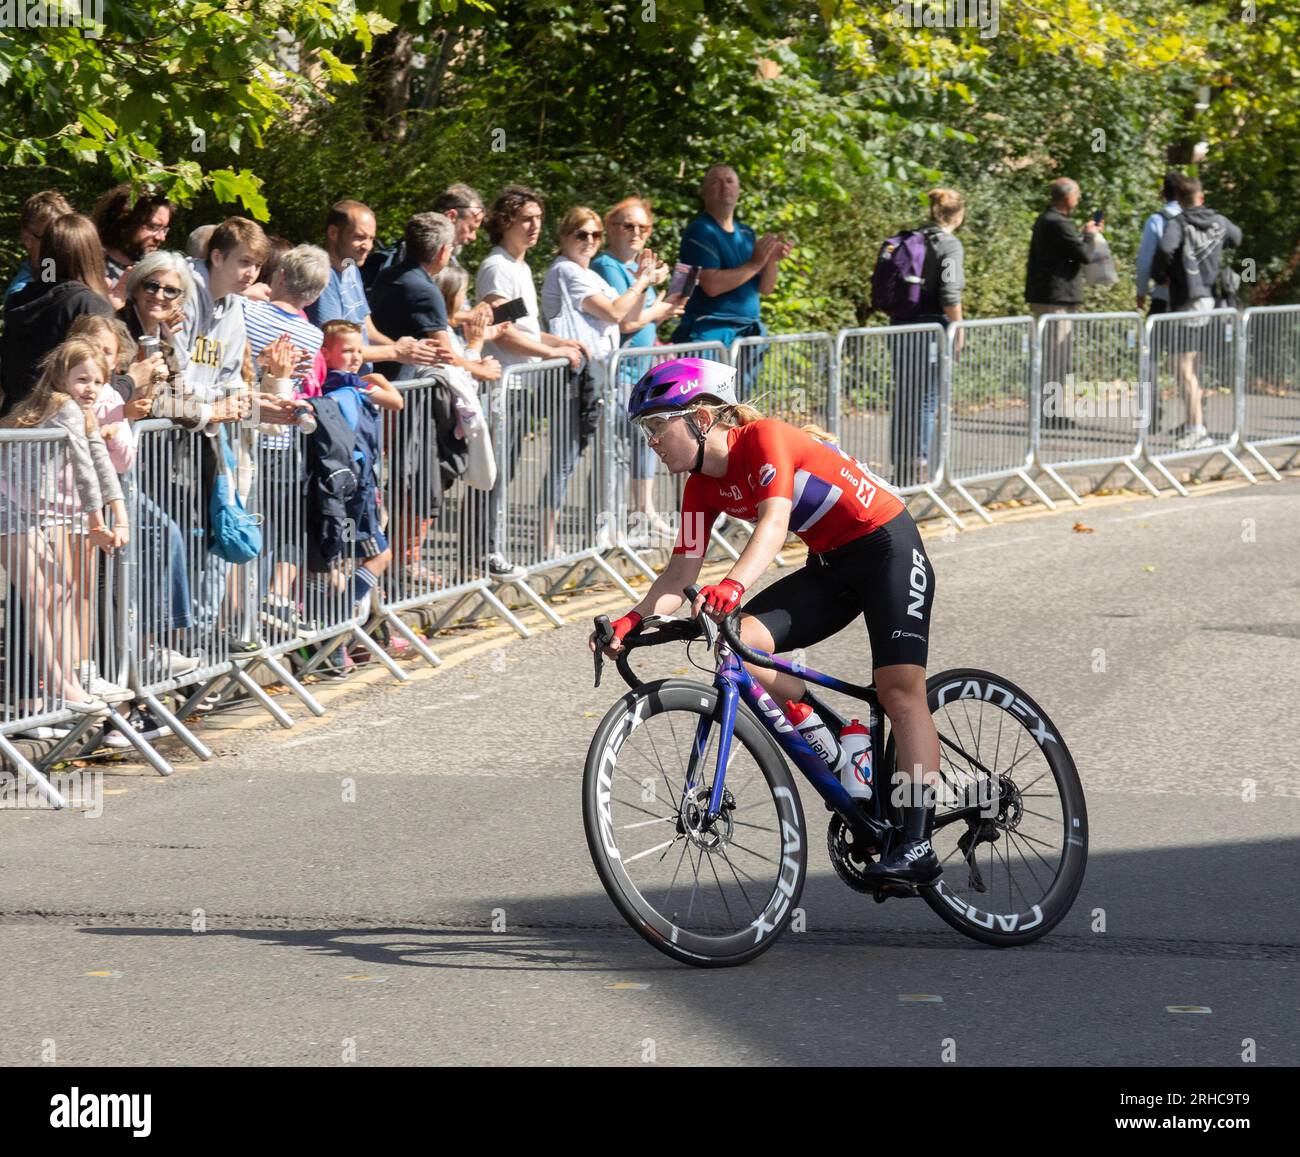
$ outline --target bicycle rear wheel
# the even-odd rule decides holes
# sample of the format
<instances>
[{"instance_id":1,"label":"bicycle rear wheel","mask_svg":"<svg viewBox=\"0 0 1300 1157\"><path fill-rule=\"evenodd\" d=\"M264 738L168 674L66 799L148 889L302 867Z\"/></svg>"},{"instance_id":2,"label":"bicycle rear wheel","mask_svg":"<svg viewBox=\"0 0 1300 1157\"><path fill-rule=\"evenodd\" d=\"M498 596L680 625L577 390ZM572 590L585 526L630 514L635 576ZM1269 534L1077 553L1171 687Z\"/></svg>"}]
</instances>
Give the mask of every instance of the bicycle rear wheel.
<instances>
[{"instance_id":1,"label":"bicycle rear wheel","mask_svg":"<svg viewBox=\"0 0 1300 1157\"><path fill-rule=\"evenodd\" d=\"M940 736L940 776L933 843L944 873L936 887L919 889L924 899L948 924L974 939L1000 947L1028 944L1049 932L1068 912L1081 886L1087 859L1088 827L1084 795L1074 761L1054 725L1028 695L1006 679L974 668L939 672L927 680L928 701ZM944 816L978 802L980 815L944 825ZM893 735L886 745L885 767L895 767Z\"/></svg>"},{"instance_id":2,"label":"bicycle rear wheel","mask_svg":"<svg viewBox=\"0 0 1300 1157\"><path fill-rule=\"evenodd\" d=\"M623 917L648 942L673 959L704 968L747 963L771 946L787 924L800 897L806 873L806 836L800 800L781 754L757 722L744 710L737 712L720 818L709 824L706 814L715 776L720 729L717 691L707 685L668 679L636 688L612 706L599 726L590 747L584 772L583 809L588 846L602 883ZM708 722L697 751L701 721Z\"/></svg>"}]
</instances>

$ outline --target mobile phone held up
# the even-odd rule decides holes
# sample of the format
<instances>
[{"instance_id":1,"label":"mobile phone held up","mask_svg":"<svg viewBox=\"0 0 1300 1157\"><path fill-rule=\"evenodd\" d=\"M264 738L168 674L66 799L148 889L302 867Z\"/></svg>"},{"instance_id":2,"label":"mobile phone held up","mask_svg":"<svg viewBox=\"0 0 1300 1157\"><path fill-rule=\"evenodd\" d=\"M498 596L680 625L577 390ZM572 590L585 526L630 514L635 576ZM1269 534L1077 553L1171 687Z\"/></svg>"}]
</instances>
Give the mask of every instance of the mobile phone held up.
<instances>
[{"instance_id":1,"label":"mobile phone held up","mask_svg":"<svg viewBox=\"0 0 1300 1157\"><path fill-rule=\"evenodd\" d=\"M1092 221L1099 226L1101 225L1104 220L1104 212L1101 210L1097 210L1092 215Z\"/></svg>"},{"instance_id":2,"label":"mobile phone held up","mask_svg":"<svg viewBox=\"0 0 1300 1157\"><path fill-rule=\"evenodd\" d=\"M684 299L689 298L697 284L701 267L677 262L667 292L667 296L679 296Z\"/></svg>"},{"instance_id":3,"label":"mobile phone held up","mask_svg":"<svg viewBox=\"0 0 1300 1157\"><path fill-rule=\"evenodd\" d=\"M528 307L523 297L493 305L493 324L498 324L509 321L516 321L528 315Z\"/></svg>"}]
</instances>

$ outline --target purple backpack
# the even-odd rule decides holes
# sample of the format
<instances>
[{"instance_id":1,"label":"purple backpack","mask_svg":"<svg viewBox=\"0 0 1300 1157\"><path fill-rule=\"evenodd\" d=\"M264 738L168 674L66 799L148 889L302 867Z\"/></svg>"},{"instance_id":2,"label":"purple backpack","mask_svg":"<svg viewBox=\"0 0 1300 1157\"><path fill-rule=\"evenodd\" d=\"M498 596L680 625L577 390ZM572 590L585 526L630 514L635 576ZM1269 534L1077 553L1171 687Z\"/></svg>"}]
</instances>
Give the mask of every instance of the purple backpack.
<instances>
[{"instance_id":1,"label":"purple backpack","mask_svg":"<svg viewBox=\"0 0 1300 1157\"><path fill-rule=\"evenodd\" d=\"M872 275L872 308L899 322L910 321L921 313L922 297L925 279L924 272L929 246L926 234L923 230L907 230L886 240L882 245Z\"/></svg>"}]
</instances>

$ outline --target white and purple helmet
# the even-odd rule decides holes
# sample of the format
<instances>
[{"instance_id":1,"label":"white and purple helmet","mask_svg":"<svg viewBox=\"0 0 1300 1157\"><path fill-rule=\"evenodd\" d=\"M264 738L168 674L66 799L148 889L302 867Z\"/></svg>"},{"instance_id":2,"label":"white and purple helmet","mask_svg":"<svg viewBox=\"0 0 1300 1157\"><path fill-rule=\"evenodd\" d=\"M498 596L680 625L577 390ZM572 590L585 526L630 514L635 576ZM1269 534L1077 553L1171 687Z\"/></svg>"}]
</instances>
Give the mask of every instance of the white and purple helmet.
<instances>
[{"instance_id":1,"label":"white and purple helmet","mask_svg":"<svg viewBox=\"0 0 1300 1157\"><path fill-rule=\"evenodd\" d=\"M698 404L711 402L734 406L737 401L734 388L735 366L694 357L684 357L666 361L654 367L641 377L632 390L627 407L628 419L635 420L661 410L682 409Z\"/></svg>"}]
</instances>

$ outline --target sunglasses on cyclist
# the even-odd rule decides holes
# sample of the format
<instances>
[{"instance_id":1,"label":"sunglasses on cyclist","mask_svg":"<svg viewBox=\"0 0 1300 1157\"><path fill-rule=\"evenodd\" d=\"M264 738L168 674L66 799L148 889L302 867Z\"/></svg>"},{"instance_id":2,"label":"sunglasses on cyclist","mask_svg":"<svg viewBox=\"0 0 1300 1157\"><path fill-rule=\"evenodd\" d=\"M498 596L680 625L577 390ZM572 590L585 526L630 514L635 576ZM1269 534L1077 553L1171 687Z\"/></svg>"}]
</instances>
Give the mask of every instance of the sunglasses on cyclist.
<instances>
[{"instance_id":1,"label":"sunglasses on cyclist","mask_svg":"<svg viewBox=\"0 0 1300 1157\"><path fill-rule=\"evenodd\" d=\"M152 296L162 296L165 300L172 301L180 297L183 292L181 288L172 286L164 286L154 280L146 280L141 283L141 288L148 294Z\"/></svg>"},{"instance_id":2,"label":"sunglasses on cyclist","mask_svg":"<svg viewBox=\"0 0 1300 1157\"><path fill-rule=\"evenodd\" d=\"M648 441L661 437L672 420L693 413L693 409L683 409L683 410L664 412L635 419L634 423Z\"/></svg>"}]
</instances>

